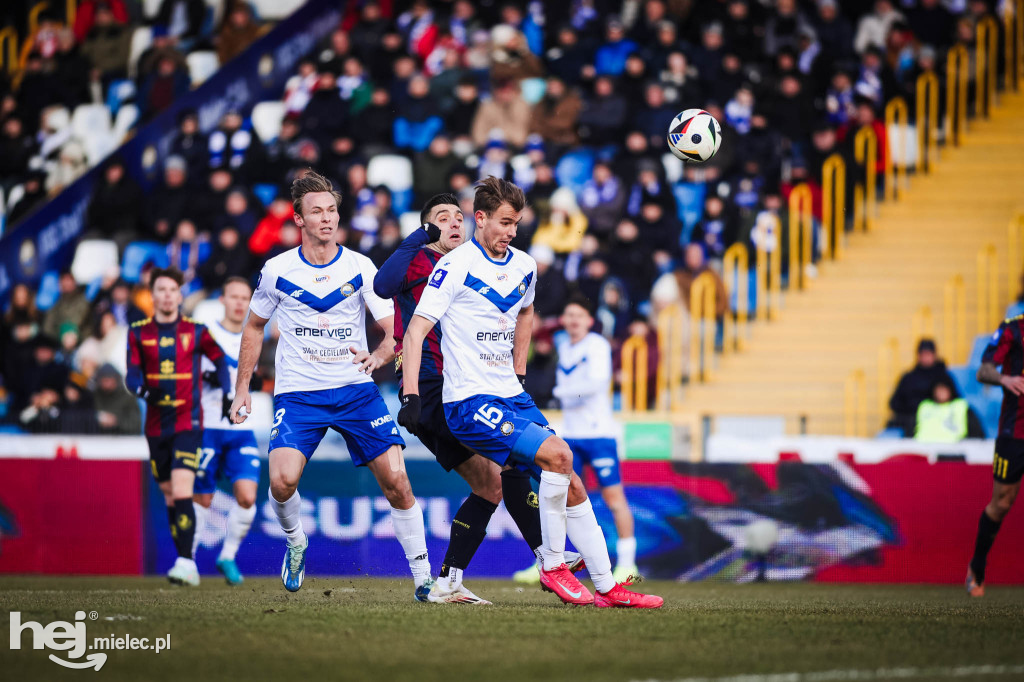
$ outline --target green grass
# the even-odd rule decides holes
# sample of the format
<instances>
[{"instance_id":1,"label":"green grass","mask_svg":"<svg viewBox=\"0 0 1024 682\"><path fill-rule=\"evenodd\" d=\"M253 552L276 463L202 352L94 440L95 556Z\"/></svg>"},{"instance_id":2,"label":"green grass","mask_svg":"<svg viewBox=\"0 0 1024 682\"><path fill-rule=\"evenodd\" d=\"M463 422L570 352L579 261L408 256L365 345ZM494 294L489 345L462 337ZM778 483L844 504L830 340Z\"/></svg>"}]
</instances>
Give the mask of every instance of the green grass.
<instances>
[{"instance_id":1,"label":"green grass","mask_svg":"<svg viewBox=\"0 0 1024 682\"><path fill-rule=\"evenodd\" d=\"M88 622L88 636L125 635L155 637L171 633L172 650L163 653L111 651L101 672L64 670L48 660L45 651L31 650L27 632L20 651L8 650L9 618L5 613L0 640L0 679L21 681L97 675L96 679L199 680L211 679L344 680L616 680L884 668L1024 664L1024 588L993 588L983 600L969 600L959 587L775 584L759 585L643 583L645 590L665 596L666 606L658 611L619 611L567 607L535 588L519 588L510 582L476 581L467 584L478 594L495 602L491 608L413 603L411 581L308 578L300 593L287 594L277 580L250 580L235 590L210 577L196 590L173 588L159 578L92 578L0 577L0 611L22 611L22 621L73 620L75 610L96 611L100 619ZM957 679L1011 679L1009 675L976 676Z\"/></svg>"}]
</instances>

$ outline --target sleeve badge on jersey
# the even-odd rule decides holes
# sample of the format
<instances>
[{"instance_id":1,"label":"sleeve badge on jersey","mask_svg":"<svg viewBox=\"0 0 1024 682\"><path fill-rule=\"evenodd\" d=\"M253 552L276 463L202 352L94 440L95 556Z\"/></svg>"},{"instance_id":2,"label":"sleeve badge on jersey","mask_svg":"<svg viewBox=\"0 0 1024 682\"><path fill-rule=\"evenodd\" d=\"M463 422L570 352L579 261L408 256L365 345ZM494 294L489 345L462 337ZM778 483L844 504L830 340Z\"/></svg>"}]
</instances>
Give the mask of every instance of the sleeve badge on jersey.
<instances>
[{"instance_id":1,"label":"sleeve badge on jersey","mask_svg":"<svg viewBox=\"0 0 1024 682\"><path fill-rule=\"evenodd\" d=\"M355 292L355 286L350 282L346 282L340 289L341 295L346 298L352 296Z\"/></svg>"},{"instance_id":2,"label":"sleeve badge on jersey","mask_svg":"<svg viewBox=\"0 0 1024 682\"><path fill-rule=\"evenodd\" d=\"M447 275L447 271L443 269L437 269L432 275L428 285L435 288L439 288Z\"/></svg>"},{"instance_id":3,"label":"sleeve badge on jersey","mask_svg":"<svg viewBox=\"0 0 1024 682\"><path fill-rule=\"evenodd\" d=\"M527 285L525 282L521 282L518 287L518 292L521 296L526 294L527 289Z\"/></svg>"}]
</instances>

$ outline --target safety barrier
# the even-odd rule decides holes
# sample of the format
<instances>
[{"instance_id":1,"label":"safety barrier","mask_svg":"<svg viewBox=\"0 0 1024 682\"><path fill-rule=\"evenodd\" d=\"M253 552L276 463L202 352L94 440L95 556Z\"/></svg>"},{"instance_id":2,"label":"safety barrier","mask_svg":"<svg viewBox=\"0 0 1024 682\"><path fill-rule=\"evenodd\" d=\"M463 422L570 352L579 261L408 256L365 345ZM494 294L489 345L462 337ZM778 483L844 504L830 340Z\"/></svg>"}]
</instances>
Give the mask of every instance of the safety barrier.
<instances>
[{"instance_id":1,"label":"safety barrier","mask_svg":"<svg viewBox=\"0 0 1024 682\"><path fill-rule=\"evenodd\" d=\"M710 272L703 272L692 282L690 294L690 362L689 375L691 381L707 382L711 380L717 322L715 313L716 299L715 278Z\"/></svg>"},{"instance_id":2,"label":"safety barrier","mask_svg":"<svg viewBox=\"0 0 1024 682\"><path fill-rule=\"evenodd\" d=\"M858 130L854 139L855 160L864 167L865 174L863 182L859 181L855 183L854 192L854 230L871 231L877 212L877 159L879 142L873 127L866 126Z\"/></svg>"},{"instance_id":3,"label":"safety barrier","mask_svg":"<svg viewBox=\"0 0 1024 682\"><path fill-rule=\"evenodd\" d=\"M951 364L961 364L966 361L968 355L966 318L967 314L965 287L963 277L958 274L951 277L944 286L944 303L943 318L944 346L947 350L948 360Z\"/></svg>"},{"instance_id":4,"label":"safety barrier","mask_svg":"<svg viewBox=\"0 0 1024 682\"><path fill-rule=\"evenodd\" d=\"M731 300L734 295L736 301L735 310L727 310L725 314L723 352L742 350L747 335L749 312L749 258L747 246L739 241L727 249L723 257L723 271L725 287Z\"/></svg>"},{"instance_id":5,"label":"safety barrier","mask_svg":"<svg viewBox=\"0 0 1024 682\"><path fill-rule=\"evenodd\" d=\"M659 313L656 322L658 342L660 351L656 379L656 408L667 410L673 410L682 404L682 385L686 370L685 364L687 337L691 344L696 344L693 331L686 318L686 310L683 303L669 305ZM691 287L691 296L697 285L695 280Z\"/></svg>"},{"instance_id":6,"label":"safety barrier","mask_svg":"<svg viewBox=\"0 0 1024 682\"><path fill-rule=\"evenodd\" d=\"M621 350L622 375L621 386L622 407L623 411L643 411L647 409L648 395L647 374L649 358L647 342L645 337L641 335L635 335L628 338L623 344Z\"/></svg>"},{"instance_id":7,"label":"safety barrier","mask_svg":"<svg viewBox=\"0 0 1024 682\"><path fill-rule=\"evenodd\" d=\"M812 263L812 232L813 228L812 203L812 195L810 187L805 183L801 183L792 189L788 200L789 214L789 289L804 289L807 285L807 266Z\"/></svg>"},{"instance_id":8,"label":"safety barrier","mask_svg":"<svg viewBox=\"0 0 1024 682\"><path fill-rule=\"evenodd\" d=\"M918 149L917 160L917 171L924 173L929 171L932 163L938 158L938 146L937 142L938 126L939 79L933 71L926 71L919 76L916 83L916 121Z\"/></svg>"},{"instance_id":9,"label":"safety barrier","mask_svg":"<svg viewBox=\"0 0 1024 682\"><path fill-rule=\"evenodd\" d=\"M765 320L778 319L781 303L781 251L782 245L781 222L776 214L770 216L773 222L775 241L772 250L768 251L766 245L769 235L765 234L758 242L756 250L756 294L757 314L759 319Z\"/></svg>"},{"instance_id":10,"label":"safety barrier","mask_svg":"<svg viewBox=\"0 0 1024 682\"><path fill-rule=\"evenodd\" d=\"M975 88L976 101L975 108L975 115L979 117L983 116L988 118L991 108L996 102L996 89L997 67L999 35L997 22L991 15L979 19L976 29Z\"/></svg>"},{"instance_id":11,"label":"safety barrier","mask_svg":"<svg viewBox=\"0 0 1024 682\"><path fill-rule=\"evenodd\" d=\"M832 260L838 260L841 256L843 238L845 226L845 202L846 172L845 163L841 155L837 153L828 157L823 164L823 184L822 211L823 231L826 242L822 250L823 254L828 253Z\"/></svg>"},{"instance_id":12,"label":"safety barrier","mask_svg":"<svg viewBox=\"0 0 1024 682\"><path fill-rule=\"evenodd\" d=\"M967 102L969 67L969 56L966 46L958 44L949 49L947 56L947 96L946 119L947 140L955 146L959 146L967 127Z\"/></svg>"},{"instance_id":13,"label":"safety barrier","mask_svg":"<svg viewBox=\"0 0 1024 682\"><path fill-rule=\"evenodd\" d=\"M37 32L39 24L39 18L40 14L49 8L49 3L44 1L34 4L28 13L28 25L29 29L28 34L28 39L31 39Z\"/></svg>"},{"instance_id":14,"label":"safety barrier","mask_svg":"<svg viewBox=\"0 0 1024 682\"><path fill-rule=\"evenodd\" d=\"M7 70L8 75L13 76L18 68L18 36L16 31L12 26L8 26L0 31L0 60L0 65Z\"/></svg>"},{"instance_id":15,"label":"safety barrier","mask_svg":"<svg viewBox=\"0 0 1024 682\"><path fill-rule=\"evenodd\" d=\"M988 242L979 251L977 255L977 282L978 288L977 311L977 334L987 334L992 332L999 323L1001 317L999 303L999 280L998 253L994 244Z\"/></svg>"},{"instance_id":16,"label":"safety barrier","mask_svg":"<svg viewBox=\"0 0 1024 682\"><path fill-rule=\"evenodd\" d=\"M844 383L844 434L849 437L863 437L867 435L867 402L866 377L863 369L856 369L849 374Z\"/></svg>"},{"instance_id":17,"label":"safety barrier","mask_svg":"<svg viewBox=\"0 0 1024 682\"><path fill-rule=\"evenodd\" d=\"M907 167L909 135L909 116L906 101L901 97L895 97L885 106L885 127L888 143L884 151L884 200L897 200L899 192L904 190L908 185L907 172Z\"/></svg>"},{"instance_id":18,"label":"safety barrier","mask_svg":"<svg viewBox=\"0 0 1024 682\"><path fill-rule=\"evenodd\" d=\"M899 350L899 341L897 337L891 337L879 347L878 356L878 373L877 377L878 387L877 395L878 411L880 419L884 420L888 412L888 398L896 381L899 369L902 365Z\"/></svg>"}]
</instances>

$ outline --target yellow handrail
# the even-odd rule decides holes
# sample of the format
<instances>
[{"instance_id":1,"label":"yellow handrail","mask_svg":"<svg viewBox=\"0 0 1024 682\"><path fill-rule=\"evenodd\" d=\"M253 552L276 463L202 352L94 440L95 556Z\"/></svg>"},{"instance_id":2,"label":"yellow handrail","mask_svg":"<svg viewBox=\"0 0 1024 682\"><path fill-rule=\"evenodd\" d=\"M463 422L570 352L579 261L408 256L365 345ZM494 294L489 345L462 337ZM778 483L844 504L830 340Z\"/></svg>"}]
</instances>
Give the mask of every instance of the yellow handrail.
<instances>
[{"instance_id":1,"label":"yellow handrail","mask_svg":"<svg viewBox=\"0 0 1024 682\"><path fill-rule=\"evenodd\" d=\"M934 339L935 333L934 318L931 308L925 305L912 315L911 325L912 353L916 355L916 348L920 341L925 338L929 338Z\"/></svg>"},{"instance_id":2,"label":"yellow handrail","mask_svg":"<svg viewBox=\"0 0 1024 682\"><path fill-rule=\"evenodd\" d=\"M845 190L846 186L845 173L845 163L841 155L837 153L827 158L823 164L823 195L822 199L823 233L827 242L822 249L823 253L830 253L833 260L837 260L841 257L842 245L845 223Z\"/></svg>"},{"instance_id":3,"label":"yellow handrail","mask_svg":"<svg viewBox=\"0 0 1024 682\"><path fill-rule=\"evenodd\" d=\"M1006 2L1004 6L1003 18L1004 38L1004 91L1017 90L1018 84L1018 75L1015 58L1016 48L1016 29L1017 23L1016 3Z\"/></svg>"},{"instance_id":4,"label":"yellow handrail","mask_svg":"<svg viewBox=\"0 0 1024 682\"><path fill-rule=\"evenodd\" d=\"M692 282L690 293L690 380L706 382L711 379L716 329L716 317L715 313L716 291L714 276L709 272L703 272Z\"/></svg>"},{"instance_id":5,"label":"yellow handrail","mask_svg":"<svg viewBox=\"0 0 1024 682\"><path fill-rule=\"evenodd\" d=\"M77 15L77 7L78 3L77 0L66 0L65 5L65 22L68 27L73 27L75 23Z\"/></svg>"},{"instance_id":6,"label":"yellow handrail","mask_svg":"<svg viewBox=\"0 0 1024 682\"><path fill-rule=\"evenodd\" d=\"M854 139L855 160L864 166L865 172L863 184L859 181L855 184L854 193L854 230L860 229L867 232L872 228L877 209L877 167L878 139L873 127L866 126L858 130Z\"/></svg>"},{"instance_id":7,"label":"yellow handrail","mask_svg":"<svg viewBox=\"0 0 1024 682\"><path fill-rule=\"evenodd\" d=\"M812 195L810 187L805 183L801 183L792 189L789 199L789 288L805 289L807 285L806 268L812 261Z\"/></svg>"},{"instance_id":8,"label":"yellow handrail","mask_svg":"<svg viewBox=\"0 0 1024 682\"><path fill-rule=\"evenodd\" d=\"M726 353L730 350L740 351L743 347L747 332L747 326L749 314L749 257L746 245L738 242L729 247L723 255L723 269L726 289L730 296L734 294L736 298L735 319L732 311L727 309L724 324L724 338L723 349Z\"/></svg>"},{"instance_id":9,"label":"yellow handrail","mask_svg":"<svg viewBox=\"0 0 1024 682\"><path fill-rule=\"evenodd\" d=\"M5 67L9 75L13 76L18 69L18 36L16 30L11 25L0 30L0 62L0 66Z\"/></svg>"},{"instance_id":10,"label":"yellow handrail","mask_svg":"<svg viewBox=\"0 0 1024 682\"><path fill-rule=\"evenodd\" d=\"M686 348L686 334L684 330L685 316L685 309L682 303L675 303L660 311L656 320L659 354L656 379L656 408L672 410L681 405L682 401L681 389L685 372Z\"/></svg>"},{"instance_id":11,"label":"yellow handrail","mask_svg":"<svg viewBox=\"0 0 1024 682\"><path fill-rule=\"evenodd\" d=\"M933 162L937 159L938 149L937 143L939 82L938 78L934 72L929 70L919 76L916 83L916 122L918 146L917 157L917 172L927 172Z\"/></svg>"},{"instance_id":12,"label":"yellow handrail","mask_svg":"<svg viewBox=\"0 0 1024 682\"><path fill-rule=\"evenodd\" d=\"M884 198L894 200L898 199L898 192L906 188L907 182L907 148L909 133L909 117L907 103L902 97L894 97L885 107L885 127L887 134L888 143L884 150L884 159L885 163L884 178L885 185ZM902 183L900 179L902 174Z\"/></svg>"},{"instance_id":13,"label":"yellow handrail","mask_svg":"<svg viewBox=\"0 0 1024 682\"><path fill-rule=\"evenodd\" d=\"M888 412L888 397L896 379L901 364L899 354L899 342L897 337L891 337L879 347L878 356L878 390L877 394L878 408L880 420L884 423Z\"/></svg>"},{"instance_id":14,"label":"yellow handrail","mask_svg":"<svg viewBox=\"0 0 1024 682\"><path fill-rule=\"evenodd\" d=\"M944 286L944 310L943 314L944 346L947 350L949 360L951 364L959 364L966 361L967 352L966 299L964 280L962 276L958 274L950 278Z\"/></svg>"},{"instance_id":15,"label":"yellow handrail","mask_svg":"<svg viewBox=\"0 0 1024 682\"><path fill-rule=\"evenodd\" d=\"M998 284L999 280L998 269L998 253L994 244L988 243L979 250L977 257L977 273L978 295L977 312L978 334L989 334L998 324L1000 320Z\"/></svg>"},{"instance_id":16,"label":"yellow handrail","mask_svg":"<svg viewBox=\"0 0 1024 682\"><path fill-rule=\"evenodd\" d=\"M1022 262L1021 246L1024 242L1024 211L1019 211L1013 219L1008 223L1007 270L1007 295L1010 300L1021 290L1022 282L1022 274L1024 274L1024 262Z\"/></svg>"},{"instance_id":17,"label":"yellow handrail","mask_svg":"<svg viewBox=\"0 0 1024 682\"><path fill-rule=\"evenodd\" d=\"M621 350L622 358L622 411L645 411L647 406L648 389L647 391L648 347L646 339L643 335L635 335L630 337L624 342Z\"/></svg>"},{"instance_id":18,"label":"yellow handrail","mask_svg":"<svg viewBox=\"0 0 1024 682\"><path fill-rule=\"evenodd\" d=\"M770 254L766 248L766 242L770 238L770 234L763 234L758 241L756 252L756 301L758 318L764 320L777 319L781 305L781 251L782 245L781 222L777 215L770 213L770 217L773 222L774 245Z\"/></svg>"},{"instance_id":19,"label":"yellow handrail","mask_svg":"<svg viewBox=\"0 0 1024 682\"><path fill-rule=\"evenodd\" d=\"M1024 79L1024 0L1016 0L1014 8L1014 14L1016 18L1015 45L1016 45L1015 56L1015 61L1017 73L1017 80L1018 86Z\"/></svg>"},{"instance_id":20,"label":"yellow handrail","mask_svg":"<svg viewBox=\"0 0 1024 682\"><path fill-rule=\"evenodd\" d=\"M844 417L845 435L849 437L863 437L867 435L867 402L865 373L863 369L856 369L849 374L844 383Z\"/></svg>"},{"instance_id":21,"label":"yellow handrail","mask_svg":"<svg viewBox=\"0 0 1024 682\"><path fill-rule=\"evenodd\" d=\"M38 29L39 19L39 15L49 7L49 2L43 1L35 4L31 9L28 16L29 31L27 40L35 36Z\"/></svg>"},{"instance_id":22,"label":"yellow handrail","mask_svg":"<svg viewBox=\"0 0 1024 682\"><path fill-rule=\"evenodd\" d=\"M960 43L950 48L947 57L947 99L946 118L947 138L955 146L959 146L967 127L967 99L969 64L969 55L966 47Z\"/></svg>"},{"instance_id":23,"label":"yellow handrail","mask_svg":"<svg viewBox=\"0 0 1024 682\"><path fill-rule=\"evenodd\" d=\"M988 117L991 109L996 101L996 80L999 36L998 24L992 16L985 16L979 20L976 29L975 89L976 99L975 110L978 117Z\"/></svg>"}]
</instances>

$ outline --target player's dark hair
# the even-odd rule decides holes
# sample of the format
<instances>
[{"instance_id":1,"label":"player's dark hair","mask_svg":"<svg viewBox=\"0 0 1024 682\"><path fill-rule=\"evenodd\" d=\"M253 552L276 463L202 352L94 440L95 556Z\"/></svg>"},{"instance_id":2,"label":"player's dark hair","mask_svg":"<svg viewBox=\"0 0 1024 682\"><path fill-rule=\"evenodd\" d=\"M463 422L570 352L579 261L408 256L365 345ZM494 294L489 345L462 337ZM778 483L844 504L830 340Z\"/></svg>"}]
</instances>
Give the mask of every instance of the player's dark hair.
<instances>
[{"instance_id":1,"label":"player's dark hair","mask_svg":"<svg viewBox=\"0 0 1024 682\"><path fill-rule=\"evenodd\" d=\"M474 212L483 211L485 215L490 216L503 204L509 204L515 212L522 211L526 206L526 198L523 190L513 183L493 176L489 176L477 183L473 208Z\"/></svg>"},{"instance_id":2,"label":"player's dark hair","mask_svg":"<svg viewBox=\"0 0 1024 682\"><path fill-rule=\"evenodd\" d=\"M326 192L332 194L338 207L340 207L342 200L341 194L334 190L333 185L330 180L310 169L302 177L298 177L292 182L290 190L295 213L301 216L302 199L306 194Z\"/></svg>"},{"instance_id":3,"label":"player's dark hair","mask_svg":"<svg viewBox=\"0 0 1024 682\"><path fill-rule=\"evenodd\" d=\"M432 210L439 205L452 205L459 206L460 203L457 197L451 193L442 193L432 196L424 205L420 214L420 220L421 224L426 223Z\"/></svg>"},{"instance_id":4,"label":"player's dark hair","mask_svg":"<svg viewBox=\"0 0 1024 682\"><path fill-rule=\"evenodd\" d=\"M584 308L591 317L595 317L595 310L593 304L589 298L580 293L574 293L569 298L563 307L563 311L571 305L575 305Z\"/></svg>"},{"instance_id":5,"label":"player's dark hair","mask_svg":"<svg viewBox=\"0 0 1024 682\"><path fill-rule=\"evenodd\" d=\"M231 276L225 280L222 287L222 291L226 290L227 286L233 283L237 283L242 284L249 288L250 291L252 291L252 287L250 281L244 277L238 276Z\"/></svg>"},{"instance_id":6,"label":"player's dark hair","mask_svg":"<svg viewBox=\"0 0 1024 682\"><path fill-rule=\"evenodd\" d=\"M150 289L154 291L156 282L160 278L167 278L171 279L177 283L179 287L182 287L184 283L184 276L181 271L172 267L167 268L155 268L150 275Z\"/></svg>"}]
</instances>

